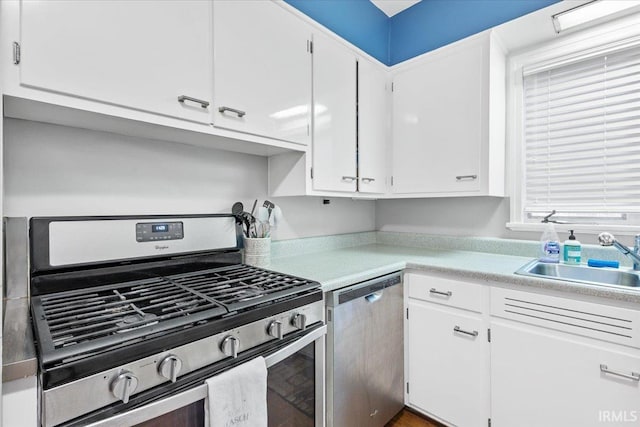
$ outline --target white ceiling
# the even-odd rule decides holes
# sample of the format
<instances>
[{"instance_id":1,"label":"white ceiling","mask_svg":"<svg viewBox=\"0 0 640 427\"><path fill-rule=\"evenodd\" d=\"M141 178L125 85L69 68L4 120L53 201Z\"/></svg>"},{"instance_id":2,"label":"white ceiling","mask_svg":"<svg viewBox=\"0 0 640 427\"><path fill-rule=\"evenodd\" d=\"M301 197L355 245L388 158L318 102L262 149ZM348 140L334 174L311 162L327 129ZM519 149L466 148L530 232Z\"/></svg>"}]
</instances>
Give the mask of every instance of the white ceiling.
<instances>
[{"instance_id":1,"label":"white ceiling","mask_svg":"<svg viewBox=\"0 0 640 427\"><path fill-rule=\"evenodd\" d=\"M373 4L381 10L388 16L390 17L408 8L421 1L422 0L370 0Z\"/></svg>"}]
</instances>

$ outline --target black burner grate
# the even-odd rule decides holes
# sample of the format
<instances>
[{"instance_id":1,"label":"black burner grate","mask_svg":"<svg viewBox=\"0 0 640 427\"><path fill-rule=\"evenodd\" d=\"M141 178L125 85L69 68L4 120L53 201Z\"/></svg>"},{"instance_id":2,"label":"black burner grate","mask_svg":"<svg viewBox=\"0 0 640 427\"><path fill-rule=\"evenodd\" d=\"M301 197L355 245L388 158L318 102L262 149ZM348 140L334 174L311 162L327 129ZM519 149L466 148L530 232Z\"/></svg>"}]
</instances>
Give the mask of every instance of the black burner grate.
<instances>
[{"instance_id":1,"label":"black burner grate","mask_svg":"<svg viewBox=\"0 0 640 427\"><path fill-rule=\"evenodd\" d=\"M32 305L41 351L46 354L58 353L67 358L95 351L169 329L184 328L199 322L207 322L301 293L318 287L317 283L300 278L240 264L231 266L145 279L86 289L32 297Z\"/></svg>"}]
</instances>

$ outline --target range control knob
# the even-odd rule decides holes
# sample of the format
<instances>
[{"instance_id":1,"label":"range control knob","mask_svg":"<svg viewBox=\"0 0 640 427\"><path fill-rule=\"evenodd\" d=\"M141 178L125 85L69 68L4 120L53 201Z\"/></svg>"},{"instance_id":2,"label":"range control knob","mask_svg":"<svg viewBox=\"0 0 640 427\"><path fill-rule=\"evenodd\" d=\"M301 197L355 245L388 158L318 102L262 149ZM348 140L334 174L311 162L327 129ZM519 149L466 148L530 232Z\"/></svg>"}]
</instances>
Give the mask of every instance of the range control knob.
<instances>
[{"instance_id":1,"label":"range control knob","mask_svg":"<svg viewBox=\"0 0 640 427\"><path fill-rule=\"evenodd\" d=\"M220 346L221 351L226 355L237 359L240 342L238 338L233 336L226 336L223 340Z\"/></svg>"},{"instance_id":2,"label":"range control knob","mask_svg":"<svg viewBox=\"0 0 640 427\"><path fill-rule=\"evenodd\" d=\"M306 328L306 314L296 313L293 317L291 322L293 326L300 330L305 330Z\"/></svg>"},{"instance_id":3,"label":"range control knob","mask_svg":"<svg viewBox=\"0 0 640 427\"><path fill-rule=\"evenodd\" d=\"M267 332L269 336L282 340L283 338L283 330L282 323L279 321L271 321L268 326Z\"/></svg>"},{"instance_id":4,"label":"range control knob","mask_svg":"<svg viewBox=\"0 0 640 427\"><path fill-rule=\"evenodd\" d=\"M158 373L163 377L175 383L178 375L182 367L182 362L177 356L173 355L169 355L162 360L158 366Z\"/></svg>"},{"instance_id":5,"label":"range control knob","mask_svg":"<svg viewBox=\"0 0 640 427\"><path fill-rule=\"evenodd\" d=\"M137 388L138 382L138 378L128 371L123 371L116 377L112 380L110 388L113 395L124 403L128 403L130 396L134 393Z\"/></svg>"}]
</instances>

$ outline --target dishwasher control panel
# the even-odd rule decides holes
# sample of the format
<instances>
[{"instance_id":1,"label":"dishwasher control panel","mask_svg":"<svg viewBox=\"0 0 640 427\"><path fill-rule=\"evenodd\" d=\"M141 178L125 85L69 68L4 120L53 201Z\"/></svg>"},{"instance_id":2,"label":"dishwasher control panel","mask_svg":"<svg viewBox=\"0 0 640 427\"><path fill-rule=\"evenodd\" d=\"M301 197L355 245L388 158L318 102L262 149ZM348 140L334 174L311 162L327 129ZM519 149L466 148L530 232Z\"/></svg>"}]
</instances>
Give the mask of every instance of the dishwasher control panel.
<instances>
[{"instance_id":1,"label":"dishwasher control panel","mask_svg":"<svg viewBox=\"0 0 640 427\"><path fill-rule=\"evenodd\" d=\"M327 305L334 306L345 303L354 299L367 296L398 284L402 282L402 276L400 272L398 272L371 279L367 281L347 287L343 289L330 293L327 301Z\"/></svg>"}]
</instances>

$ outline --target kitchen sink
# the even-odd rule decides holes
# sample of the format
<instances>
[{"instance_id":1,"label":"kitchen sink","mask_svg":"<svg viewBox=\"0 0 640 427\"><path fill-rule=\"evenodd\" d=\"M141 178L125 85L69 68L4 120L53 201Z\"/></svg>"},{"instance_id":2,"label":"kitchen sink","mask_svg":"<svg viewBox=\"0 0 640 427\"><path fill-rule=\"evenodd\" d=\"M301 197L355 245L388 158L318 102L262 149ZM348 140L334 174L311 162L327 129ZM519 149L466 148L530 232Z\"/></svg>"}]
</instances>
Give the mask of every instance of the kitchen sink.
<instances>
[{"instance_id":1,"label":"kitchen sink","mask_svg":"<svg viewBox=\"0 0 640 427\"><path fill-rule=\"evenodd\" d=\"M581 283L609 286L616 286L640 289L640 274L635 272L609 268L601 268L589 267L585 265L573 265L549 263L543 263L538 260L534 260L516 271L515 274Z\"/></svg>"}]
</instances>

